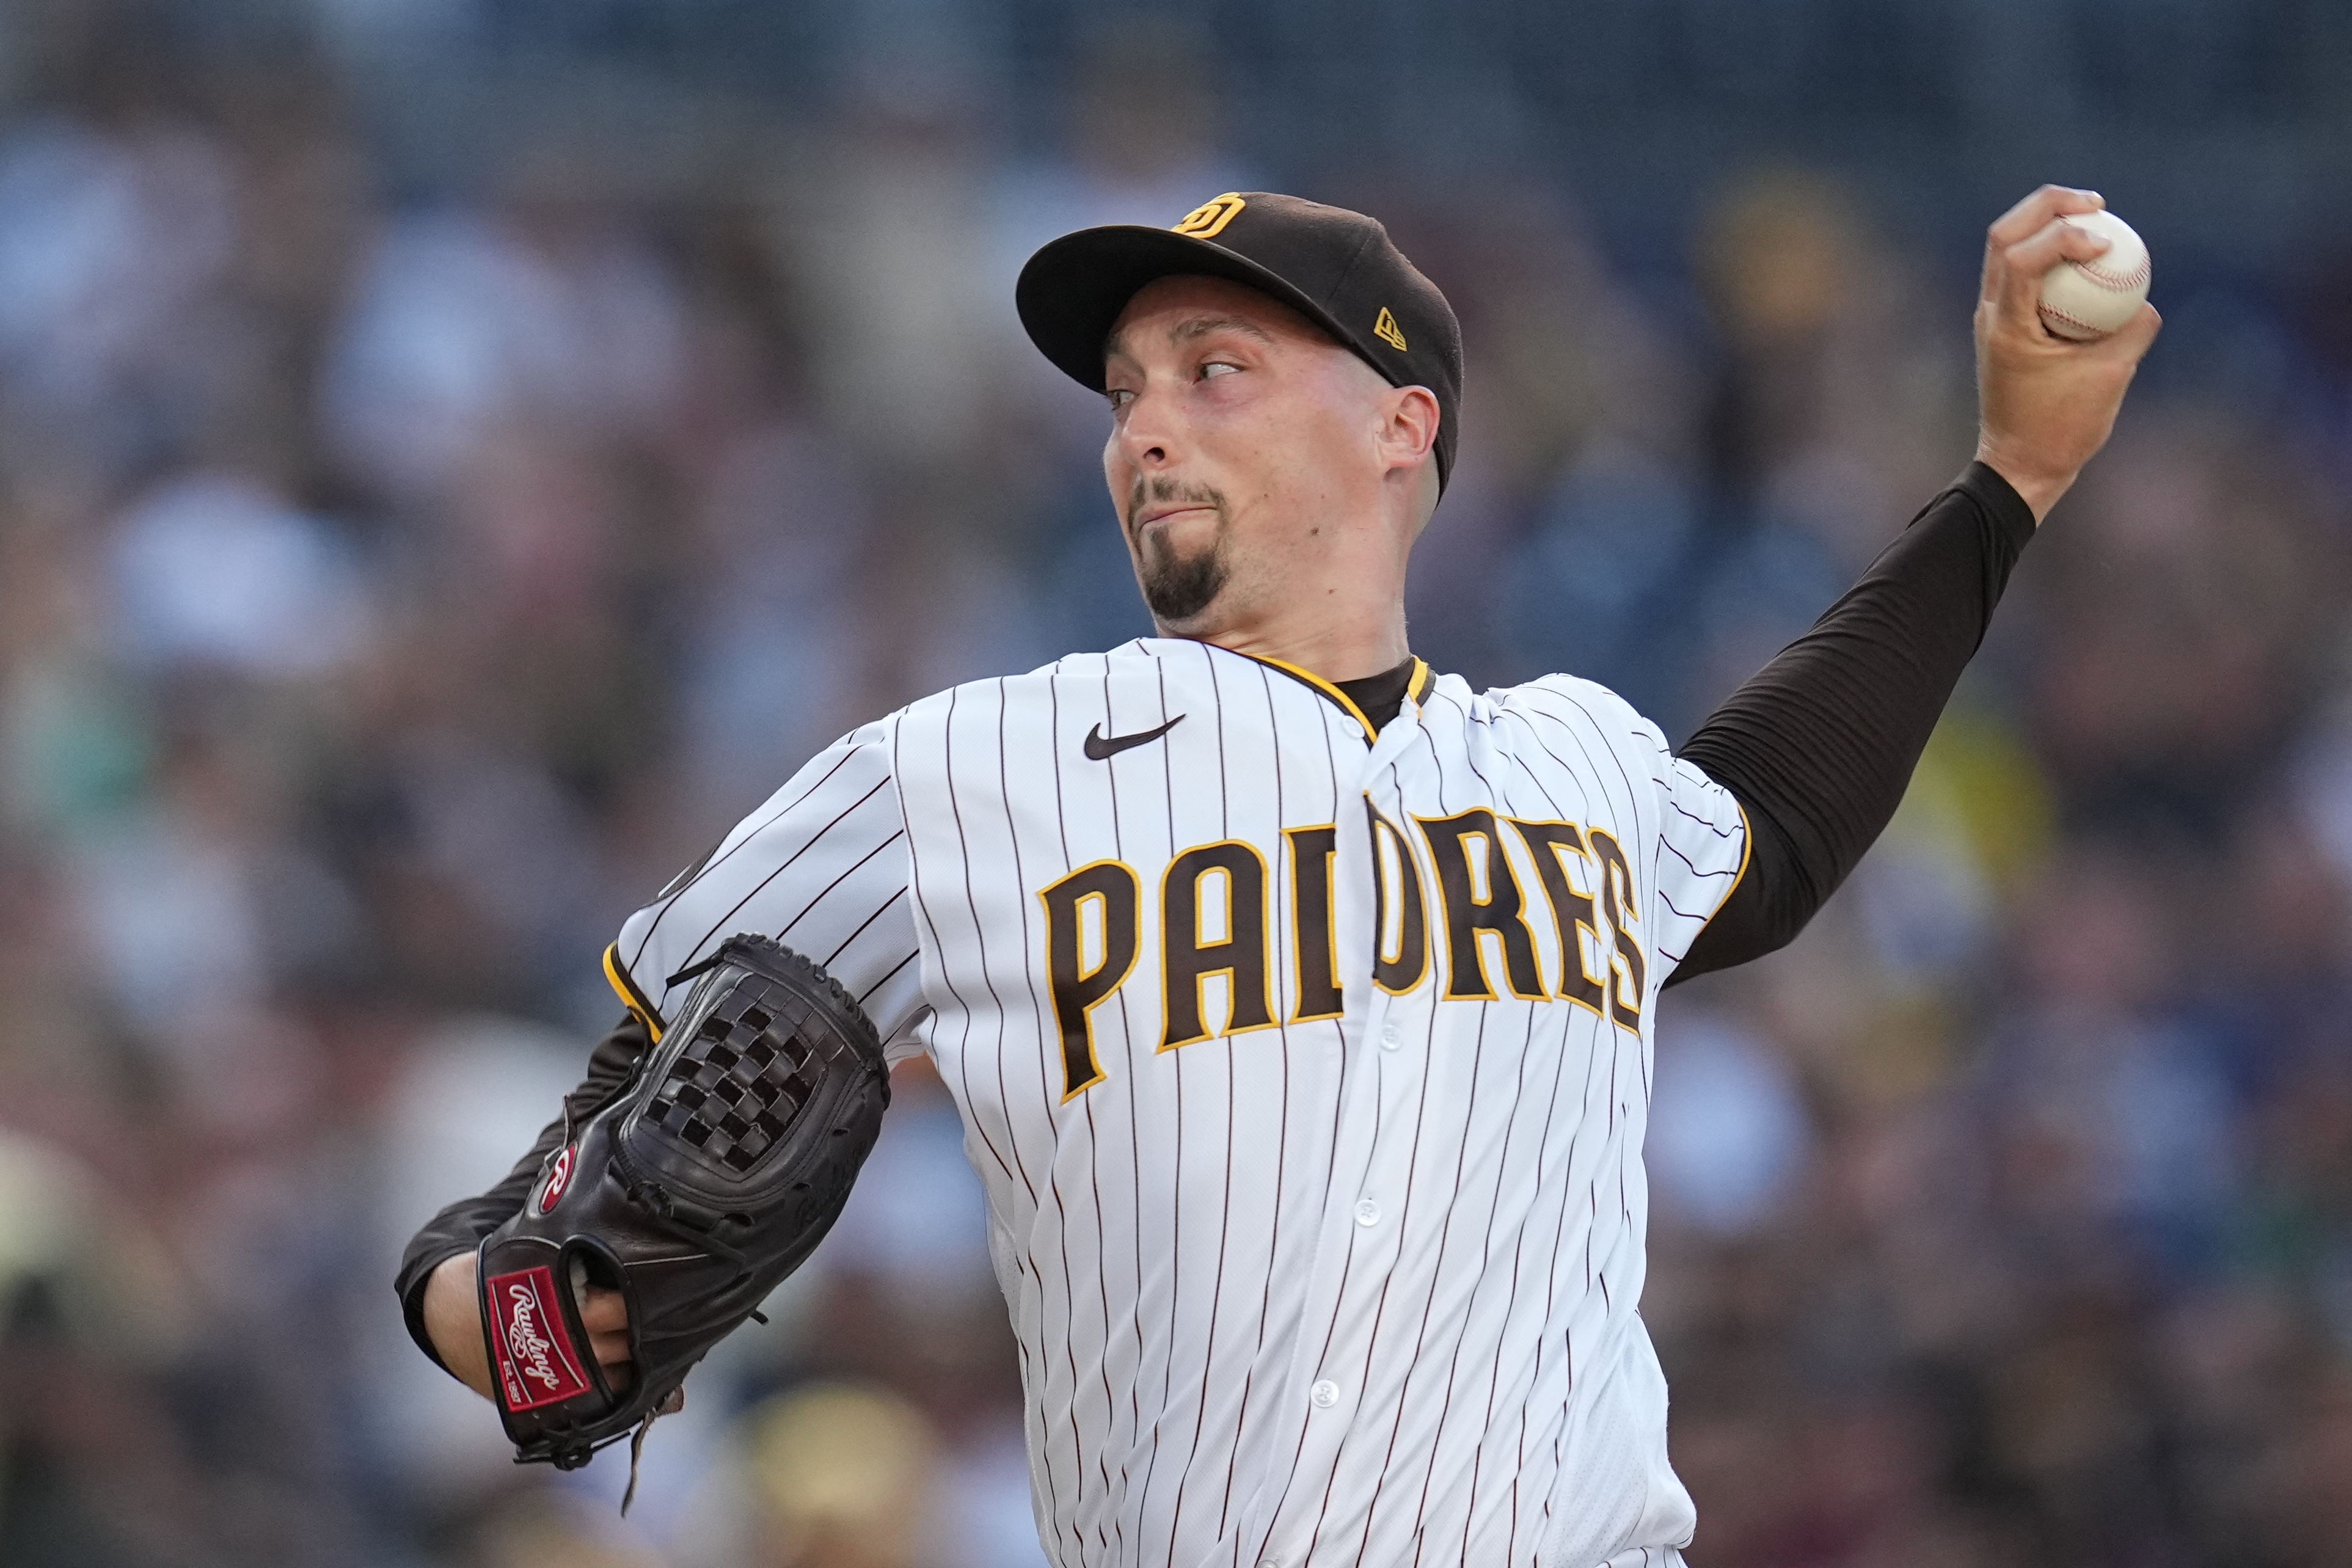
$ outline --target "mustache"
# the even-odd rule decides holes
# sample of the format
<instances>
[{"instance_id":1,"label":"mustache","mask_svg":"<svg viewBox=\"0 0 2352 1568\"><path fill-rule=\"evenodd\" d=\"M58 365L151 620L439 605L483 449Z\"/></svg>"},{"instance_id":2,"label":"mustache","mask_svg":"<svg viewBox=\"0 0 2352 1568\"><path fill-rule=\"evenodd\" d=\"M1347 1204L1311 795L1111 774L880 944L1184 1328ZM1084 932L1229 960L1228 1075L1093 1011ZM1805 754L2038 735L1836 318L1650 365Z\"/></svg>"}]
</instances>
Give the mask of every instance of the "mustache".
<instances>
[{"instance_id":1,"label":"mustache","mask_svg":"<svg viewBox=\"0 0 2352 1568\"><path fill-rule=\"evenodd\" d=\"M1168 476L1149 476L1139 474L1131 488L1125 520L1130 533L1136 526L1135 520L1148 503L1177 503L1212 507L1223 514L1226 503L1221 492L1210 486L1185 483Z\"/></svg>"}]
</instances>

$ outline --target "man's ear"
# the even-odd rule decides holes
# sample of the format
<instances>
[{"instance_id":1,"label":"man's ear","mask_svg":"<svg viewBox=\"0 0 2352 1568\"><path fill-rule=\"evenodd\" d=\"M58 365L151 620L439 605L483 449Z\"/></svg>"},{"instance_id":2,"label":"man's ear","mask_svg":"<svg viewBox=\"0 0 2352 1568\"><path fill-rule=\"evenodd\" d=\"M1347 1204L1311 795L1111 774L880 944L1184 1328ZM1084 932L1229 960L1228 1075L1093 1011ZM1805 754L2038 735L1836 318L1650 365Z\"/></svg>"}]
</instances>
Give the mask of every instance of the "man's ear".
<instances>
[{"instance_id":1,"label":"man's ear","mask_svg":"<svg viewBox=\"0 0 2352 1568\"><path fill-rule=\"evenodd\" d=\"M1433 450L1442 416L1435 396L1423 387L1412 386L1390 390L1381 437L1392 466L1415 465L1422 461L1434 463Z\"/></svg>"},{"instance_id":2,"label":"man's ear","mask_svg":"<svg viewBox=\"0 0 2352 1568\"><path fill-rule=\"evenodd\" d=\"M1383 420L1380 441L1387 465L1386 479L1403 477L1411 481L1411 535L1416 539L1435 510L1440 490L1435 446L1442 412L1433 393L1423 387L1391 388L1383 401Z\"/></svg>"}]
</instances>

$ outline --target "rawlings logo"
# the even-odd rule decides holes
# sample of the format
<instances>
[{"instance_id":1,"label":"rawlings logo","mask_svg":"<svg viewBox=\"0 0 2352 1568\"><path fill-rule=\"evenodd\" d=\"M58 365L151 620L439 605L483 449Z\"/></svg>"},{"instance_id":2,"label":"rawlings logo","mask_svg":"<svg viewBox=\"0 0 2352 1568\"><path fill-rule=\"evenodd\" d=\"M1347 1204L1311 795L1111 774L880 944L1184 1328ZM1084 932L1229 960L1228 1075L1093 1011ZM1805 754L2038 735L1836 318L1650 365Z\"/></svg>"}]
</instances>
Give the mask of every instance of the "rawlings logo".
<instances>
[{"instance_id":1,"label":"rawlings logo","mask_svg":"<svg viewBox=\"0 0 2352 1568\"><path fill-rule=\"evenodd\" d=\"M590 1385L556 1308L554 1279L549 1267L540 1266L491 1278L487 1292L498 1327L492 1337L505 1403L509 1410L520 1411L566 1399L589 1390Z\"/></svg>"},{"instance_id":2,"label":"rawlings logo","mask_svg":"<svg viewBox=\"0 0 2352 1568\"><path fill-rule=\"evenodd\" d=\"M567 1145L556 1155L549 1174L538 1194L535 1205L536 1213L543 1216L552 1209L568 1186L574 1167L575 1147Z\"/></svg>"}]
</instances>

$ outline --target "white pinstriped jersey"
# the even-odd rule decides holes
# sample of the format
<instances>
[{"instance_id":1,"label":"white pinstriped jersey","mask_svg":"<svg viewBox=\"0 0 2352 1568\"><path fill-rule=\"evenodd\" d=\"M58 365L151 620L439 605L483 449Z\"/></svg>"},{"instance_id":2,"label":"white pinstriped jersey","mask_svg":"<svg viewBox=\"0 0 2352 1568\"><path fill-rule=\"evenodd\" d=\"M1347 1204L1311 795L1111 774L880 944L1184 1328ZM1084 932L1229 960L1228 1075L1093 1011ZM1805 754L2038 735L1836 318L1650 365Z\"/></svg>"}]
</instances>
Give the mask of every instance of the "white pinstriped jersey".
<instances>
[{"instance_id":1,"label":"white pinstriped jersey","mask_svg":"<svg viewBox=\"0 0 2352 1568\"><path fill-rule=\"evenodd\" d=\"M1748 835L1738 804L1609 692L1564 675L1481 695L1419 666L1403 711L1375 739L1344 694L1297 671L1192 642L1156 639L940 694L853 734L812 762L675 889L628 921L609 961L616 985L657 1020L681 997L667 981L735 931L763 932L820 960L858 997L898 1057L927 1050L958 1103L989 1201L992 1252L1020 1344L1037 1520L1058 1565L1674 1563L1694 1516L1665 1457L1665 1388L1639 1316L1646 1204L1641 1164L1656 990L1743 869Z\"/></svg>"}]
</instances>

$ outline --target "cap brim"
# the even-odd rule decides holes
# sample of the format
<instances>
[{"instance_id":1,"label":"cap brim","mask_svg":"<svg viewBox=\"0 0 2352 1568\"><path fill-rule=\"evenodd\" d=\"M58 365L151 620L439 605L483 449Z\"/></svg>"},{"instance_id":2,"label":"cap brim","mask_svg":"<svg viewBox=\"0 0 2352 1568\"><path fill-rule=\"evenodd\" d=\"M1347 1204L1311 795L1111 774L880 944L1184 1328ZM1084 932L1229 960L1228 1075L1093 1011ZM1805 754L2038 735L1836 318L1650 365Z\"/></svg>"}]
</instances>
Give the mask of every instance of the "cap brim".
<instances>
[{"instance_id":1,"label":"cap brim","mask_svg":"<svg viewBox=\"0 0 2352 1568\"><path fill-rule=\"evenodd\" d=\"M1060 370L1092 391L1105 390L1105 348L1113 326L1137 292L1161 277L1193 274L1222 277L1251 287L1290 307L1378 369L1378 363L1318 305L1271 270L1211 241L1143 225L1110 225L1073 232L1048 244L1029 259L1016 284L1016 308L1025 330L1041 352Z\"/></svg>"}]
</instances>

